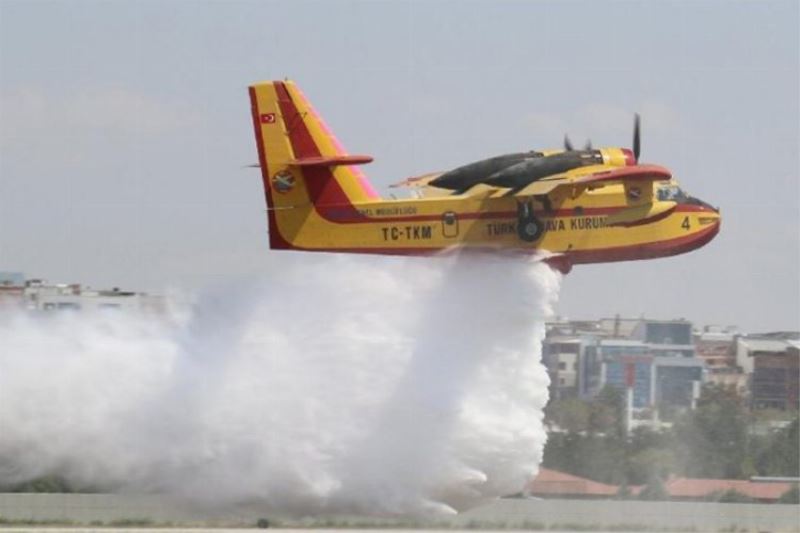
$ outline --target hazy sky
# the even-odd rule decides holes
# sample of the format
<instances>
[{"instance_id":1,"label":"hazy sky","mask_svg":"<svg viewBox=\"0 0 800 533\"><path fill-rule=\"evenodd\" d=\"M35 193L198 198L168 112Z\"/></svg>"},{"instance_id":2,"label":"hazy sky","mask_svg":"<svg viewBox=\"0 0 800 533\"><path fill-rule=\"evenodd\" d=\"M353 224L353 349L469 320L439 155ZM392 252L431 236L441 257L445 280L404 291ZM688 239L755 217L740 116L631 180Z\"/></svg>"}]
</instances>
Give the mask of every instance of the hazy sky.
<instances>
[{"instance_id":1,"label":"hazy sky","mask_svg":"<svg viewBox=\"0 0 800 533\"><path fill-rule=\"evenodd\" d=\"M20 2L0 0L0 268L58 281L154 290L177 285L198 287L263 271L275 252L269 252L259 171L240 167L257 161L246 88L253 80L295 78L350 152L372 154L376 161L363 169L383 193L392 181L505 152L559 146L566 131L577 144L590 136L596 146L630 144L633 111L643 113L643 161L668 165L687 191L723 209L722 231L713 243L691 254L651 261L579 266L564 281L559 312L574 319L621 315L666 318L686 317L700 323L737 324L747 331L800 328L799 49L798 1L432 2Z\"/></svg>"}]
</instances>

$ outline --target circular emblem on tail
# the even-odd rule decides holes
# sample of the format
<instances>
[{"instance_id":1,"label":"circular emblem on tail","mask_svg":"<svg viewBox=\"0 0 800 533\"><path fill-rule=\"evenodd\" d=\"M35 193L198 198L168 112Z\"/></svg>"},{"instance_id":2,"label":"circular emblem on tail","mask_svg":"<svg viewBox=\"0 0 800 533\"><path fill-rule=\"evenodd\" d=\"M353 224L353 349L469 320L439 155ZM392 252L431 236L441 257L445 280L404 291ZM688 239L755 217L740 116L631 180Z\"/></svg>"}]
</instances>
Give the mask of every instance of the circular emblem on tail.
<instances>
[{"instance_id":1,"label":"circular emblem on tail","mask_svg":"<svg viewBox=\"0 0 800 533\"><path fill-rule=\"evenodd\" d=\"M286 193L293 189L295 185L295 177L287 170L282 170L273 176L272 180L272 185L275 190L280 193Z\"/></svg>"}]
</instances>

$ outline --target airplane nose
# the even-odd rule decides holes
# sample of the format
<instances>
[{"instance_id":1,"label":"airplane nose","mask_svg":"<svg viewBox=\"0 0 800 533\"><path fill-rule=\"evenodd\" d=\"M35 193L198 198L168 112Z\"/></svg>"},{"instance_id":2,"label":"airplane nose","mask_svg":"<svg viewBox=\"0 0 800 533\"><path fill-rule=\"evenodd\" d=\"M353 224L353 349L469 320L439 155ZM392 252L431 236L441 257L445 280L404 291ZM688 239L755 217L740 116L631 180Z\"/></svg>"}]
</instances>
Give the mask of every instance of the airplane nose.
<instances>
[{"instance_id":1,"label":"airplane nose","mask_svg":"<svg viewBox=\"0 0 800 533\"><path fill-rule=\"evenodd\" d=\"M701 207L702 211L699 215L698 220L701 226L712 225L718 229L721 224L721 218L720 209L698 200L699 204L695 204Z\"/></svg>"},{"instance_id":2,"label":"airplane nose","mask_svg":"<svg viewBox=\"0 0 800 533\"><path fill-rule=\"evenodd\" d=\"M708 210L710 210L716 213L719 213L719 208L716 208L700 199L692 196L688 196L684 203L691 205L697 205L702 207Z\"/></svg>"}]
</instances>

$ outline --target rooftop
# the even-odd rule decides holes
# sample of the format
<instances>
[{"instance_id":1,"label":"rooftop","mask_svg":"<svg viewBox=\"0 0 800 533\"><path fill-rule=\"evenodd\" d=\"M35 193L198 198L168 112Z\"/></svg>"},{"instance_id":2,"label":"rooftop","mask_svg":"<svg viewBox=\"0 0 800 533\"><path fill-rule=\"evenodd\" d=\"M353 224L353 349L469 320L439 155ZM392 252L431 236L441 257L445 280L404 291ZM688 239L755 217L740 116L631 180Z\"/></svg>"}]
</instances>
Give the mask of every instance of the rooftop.
<instances>
[{"instance_id":1,"label":"rooftop","mask_svg":"<svg viewBox=\"0 0 800 533\"><path fill-rule=\"evenodd\" d=\"M783 353L790 347L796 347L795 343L789 340L766 338L761 338L743 337L738 340L742 344L751 352L764 352Z\"/></svg>"},{"instance_id":2,"label":"rooftop","mask_svg":"<svg viewBox=\"0 0 800 533\"><path fill-rule=\"evenodd\" d=\"M753 333L744 336L749 339L763 339L782 340L786 341L791 340L800 340L800 331L776 331L772 332Z\"/></svg>"},{"instance_id":3,"label":"rooftop","mask_svg":"<svg viewBox=\"0 0 800 533\"><path fill-rule=\"evenodd\" d=\"M701 358L674 356L661 356L653 359L654 364L658 366L669 367L704 367L706 362Z\"/></svg>"},{"instance_id":4,"label":"rooftop","mask_svg":"<svg viewBox=\"0 0 800 533\"><path fill-rule=\"evenodd\" d=\"M665 488L672 498L702 498L713 494L732 490L758 500L776 500L793 487L791 482L769 482L744 480L675 478L666 483Z\"/></svg>"},{"instance_id":5,"label":"rooftop","mask_svg":"<svg viewBox=\"0 0 800 533\"><path fill-rule=\"evenodd\" d=\"M671 499L704 499L716 494L732 490L757 500L766 501L776 501L793 487L792 479L776 478L772 480L760 479L747 480L713 479L673 478L663 484ZM529 483L528 492L535 495L550 496L607 497L617 495L620 487L599 482L547 468L541 468L536 478ZM630 487L633 494L638 494L645 486Z\"/></svg>"},{"instance_id":6,"label":"rooftop","mask_svg":"<svg viewBox=\"0 0 800 533\"><path fill-rule=\"evenodd\" d=\"M644 347L645 345L642 341L638 340L624 339L604 339L600 341L600 346L631 346Z\"/></svg>"},{"instance_id":7,"label":"rooftop","mask_svg":"<svg viewBox=\"0 0 800 533\"><path fill-rule=\"evenodd\" d=\"M601 483L585 478L546 468L541 468L536 478L529 483L528 490L531 494L546 495L608 496L616 495L619 490L617 486Z\"/></svg>"}]
</instances>

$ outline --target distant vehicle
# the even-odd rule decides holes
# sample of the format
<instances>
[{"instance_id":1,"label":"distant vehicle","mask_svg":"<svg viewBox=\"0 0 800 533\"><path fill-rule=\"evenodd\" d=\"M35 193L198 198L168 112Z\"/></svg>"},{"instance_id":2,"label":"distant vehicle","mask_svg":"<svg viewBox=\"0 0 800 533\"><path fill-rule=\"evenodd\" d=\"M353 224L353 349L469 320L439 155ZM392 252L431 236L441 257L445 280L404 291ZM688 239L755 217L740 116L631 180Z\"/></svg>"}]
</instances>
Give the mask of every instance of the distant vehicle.
<instances>
[{"instance_id":1,"label":"distant vehicle","mask_svg":"<svg viewBox=\"0 0 800 533\"><path fill-rule=\"evenodd\" d=\"M548 252L546 262L566 273L573 264L646 259L680 254L700 247L712 240L721 227L719 210L683 192L666 167L639 163L640 125L636 115L632 149L615 147L574 149L566 136L564 150L542 150L508 154L474 162L452 170L409 178L393 186L412 189L416 199L381 199L356 166L373 161L369 156L347 154L296 85L291 80L256 83L249 88L256 139L266 197L270 245L274 249L403 255L429 255L454 247L495 251Z\"/></svg>"}]
</instances>

